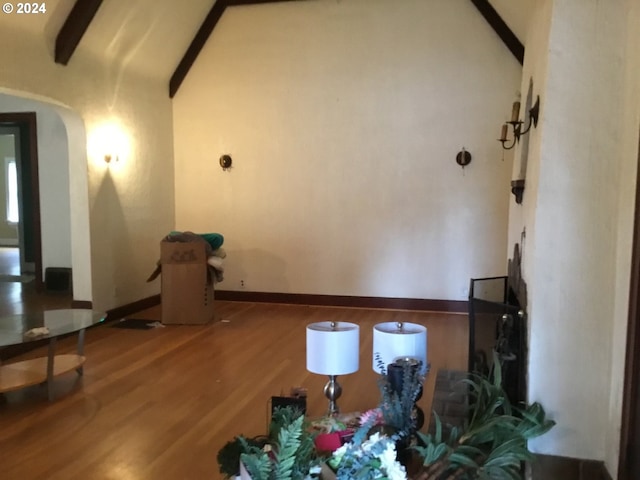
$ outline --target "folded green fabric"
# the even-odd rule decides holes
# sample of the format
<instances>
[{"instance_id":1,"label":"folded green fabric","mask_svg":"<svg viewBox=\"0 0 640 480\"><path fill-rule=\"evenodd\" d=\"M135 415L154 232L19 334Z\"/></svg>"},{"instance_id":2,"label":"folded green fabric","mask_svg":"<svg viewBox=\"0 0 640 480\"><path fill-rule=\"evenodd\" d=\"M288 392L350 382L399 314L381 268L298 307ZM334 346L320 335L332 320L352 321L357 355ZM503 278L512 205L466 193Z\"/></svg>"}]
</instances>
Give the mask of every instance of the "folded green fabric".
<instances>
[{"instance_id":1,"label":"folded green fabric","mask_svg":"<svg viewBox=\"0 0 640 480\"><path fill-rule=\"evenodd\" d=\"M212 250L216 250L222 246L224 242L224 238L222 234L216 233L206 233L202 234L195 234L204 239L211 246ZM171 231L169 235L179 235L186 232L175 231Z\"/></svg>"},{"instance_id":2,"label":"folded green fabric","mask_svg":"<svg viewBox=\"0 0 640 480\"><path fill-rule=\"evenodd\" d=\"M206 233L202 234L197 234L206 240L211 246L214 251L221 247L224 242L224 236L218 233Z\"/></svg>"}]
</instances>

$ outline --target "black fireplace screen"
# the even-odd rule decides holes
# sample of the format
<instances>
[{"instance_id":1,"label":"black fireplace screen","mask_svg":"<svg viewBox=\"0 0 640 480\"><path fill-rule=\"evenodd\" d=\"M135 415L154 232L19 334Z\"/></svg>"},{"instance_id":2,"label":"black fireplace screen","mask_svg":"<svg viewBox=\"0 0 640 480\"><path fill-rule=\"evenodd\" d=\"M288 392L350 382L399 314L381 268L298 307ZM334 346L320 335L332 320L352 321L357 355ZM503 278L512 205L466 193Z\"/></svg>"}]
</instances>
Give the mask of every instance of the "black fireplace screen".
<instances>
[{"instance_id":1,"label":"black fireplace screen","mask_svg":"<svg viewBox=\"0 0 640 480\"><path fill-rule=\"evenodd\" d=\"M490 374L493 364L495 351L502 367L502 375L503 387L512 404L518 404L526 400L526 323L526 317L514 292L509 286L508 276L471 279L469 293L469 371L485 375Z\"/></svg>"}]
</instances>

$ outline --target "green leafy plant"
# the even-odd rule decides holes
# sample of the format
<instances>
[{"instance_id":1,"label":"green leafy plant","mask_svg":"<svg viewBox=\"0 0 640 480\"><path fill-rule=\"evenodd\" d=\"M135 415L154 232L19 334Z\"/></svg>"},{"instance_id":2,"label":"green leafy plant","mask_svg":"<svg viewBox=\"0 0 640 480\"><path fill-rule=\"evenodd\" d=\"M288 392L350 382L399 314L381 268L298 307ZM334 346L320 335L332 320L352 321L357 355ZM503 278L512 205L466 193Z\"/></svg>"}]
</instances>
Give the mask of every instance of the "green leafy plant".
<instances>
[{"instance_id":1,"label":"green leafy plant","mask_svg":"<svg viewBox=\"0 0 640 480\"><path fill-rule=\"evenodd\" d=\"M219 451L217 455L217 459L220 473L224 475L224 478L233 478L239 474L240 457L242 453L246 453L250 447L261 449L269 442L266 436L251 438L247 438L239 434L232 440L226 443Z\"/></svg>"},{"instance_id":2,"label":"green leafy plant","mask_svg":"<svg viewBox=\"0 0 640 480\"><path fill-rule=\"evenodd\" d=\"M411 435L415 429L416 424L415 409L415 402L422 389L424 377L421 373L422 362L410 363L412 362L402 362L402 379L399 391L398 386L393 384L386 365L382 361L377 353L376 360L378 369L381 373L378 380L378 385L381 396L379 407L382 413L384 425L393 429L398 434L405 437Z\"/></svg>"},{"instance_id":3,"label":"green leafy plant","mask_svg":"<svg viewBox=\"0 0 640 480\"><path fill-rule=\"evenodd\" d=\"M442 423L436 414L434 434L429 436L418 431L419 445L412 447L422 459L423 469L416 479L422 480L457 479L476 479L485 480L494 479L517 480L521 478L520 472L523 461L533 461L533 456L527 447L527 440L544 434L554 426L555 422L546 418L546 413L539 403L518 407L512 406L502 387L502 381L500 364L497 357L494 362L494 373L492 377L473 375L462 381L467 385L470 402L469 419L464 429L451 428L448 439L443 438Z\"/></svg>"},{"instance_id":4,"label":"green leafy plant","mask_svg":"<svg viewBox=\"0 0 640 480\"><path fill-rule=\"evenodd\" d=\"M253 480L301 480L305 478L316 458L313 439L313 435L310 433L303 414L299 411L290 407L275 409L270 426L268 448L261 448L251 444L244 437L238 437L242 452L239 457Z\"/></svg>"}]
</instances>

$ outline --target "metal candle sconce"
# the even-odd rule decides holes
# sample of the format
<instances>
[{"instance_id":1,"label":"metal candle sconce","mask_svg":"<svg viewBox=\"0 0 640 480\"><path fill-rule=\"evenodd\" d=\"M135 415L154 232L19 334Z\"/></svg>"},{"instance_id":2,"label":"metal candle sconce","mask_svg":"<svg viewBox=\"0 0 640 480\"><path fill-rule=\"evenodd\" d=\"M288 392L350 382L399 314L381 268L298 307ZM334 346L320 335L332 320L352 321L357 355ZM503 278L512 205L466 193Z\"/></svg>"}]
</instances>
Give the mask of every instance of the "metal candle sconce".
<instances>
[{"instance_id":1,"label":"metal candle sconce","mask_svg":"<svg viewBox=\"0 0 640 480\"><path fill-rule=\"evenodd\" d=\"M521 136L529 132L532 126L537 127L539 112L539 105L540 101L539 96L536 96L536 100L533 106L529 110L528 115L529 113L528 126L522 131L522 126L524 122L518 119L519 116L520 104L519 100L513 103L511 120L503 124L500 138L497 140L501 142L503 150L511 150L519 141ZM514 136L510 145L506 147L508 132L508 125L512 126Z\"/></svg>"}]
</instances>

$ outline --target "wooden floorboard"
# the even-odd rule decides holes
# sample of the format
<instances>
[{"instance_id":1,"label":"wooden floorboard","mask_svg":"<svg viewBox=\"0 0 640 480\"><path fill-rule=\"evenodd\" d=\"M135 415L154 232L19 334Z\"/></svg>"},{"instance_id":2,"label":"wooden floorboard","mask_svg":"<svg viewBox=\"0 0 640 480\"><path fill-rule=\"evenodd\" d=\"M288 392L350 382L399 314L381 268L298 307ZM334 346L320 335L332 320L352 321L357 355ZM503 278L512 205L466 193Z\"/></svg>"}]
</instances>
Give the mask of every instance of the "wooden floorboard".
<instances>
[{"instance_id":1,"label":"wooden floorboard","mask_svg":"<svg viewBox=\"0 0 640 480\"><path fill-rule=\"evenodd\" d=\"M18 314L40 311L47 309L71 308L72 300L72 294L65 292L40 292L36 291L35 281L25 283L4 281L0 281L0 316L4 316Z\"/></svg>"},{"instance_id":2,"label":"wooden floorboard","mask_svg":"<svg viewBox=\"0 0 640 480\"><path fill-rule=\"evenodd\" d=\"M217 321L205 326L169 326L147 330L119 329L107 324L89 329L86 335L84 377L80 378L73 372L57 378L55 384L56 401L48 402L45 387L37 386L6 394L4 403L0 405L0 451L2 455L2 478L26 480L111 479L137 480L220 479L216 457L218 450L237 434L252 436L265 433L270 396L288 393L292 386L308 388L308 411L311 416L321 416L328 403L321 391L327 378L307 372L305 364L305 326L315 321L332 320L356 322L361 326L360 371L339 378L344 393L338 402L343 411L361 411L375 406L379 398L372 362L372 326L379 322L400 321L420 323L428 327L428 354L432 367L420 405L428 413L437 368L465 369L467 364L468 331L466 315L421 312L356 309L273 304L256 304L218 301L216 305ZM160 306L135 314L135 318L160 319ZM72 353L75 348L75 338L59 341L59 353ZM11 360L18 360L45 354L41 349Z\"/></svg>"}]
</instances>

